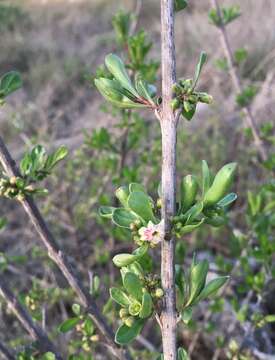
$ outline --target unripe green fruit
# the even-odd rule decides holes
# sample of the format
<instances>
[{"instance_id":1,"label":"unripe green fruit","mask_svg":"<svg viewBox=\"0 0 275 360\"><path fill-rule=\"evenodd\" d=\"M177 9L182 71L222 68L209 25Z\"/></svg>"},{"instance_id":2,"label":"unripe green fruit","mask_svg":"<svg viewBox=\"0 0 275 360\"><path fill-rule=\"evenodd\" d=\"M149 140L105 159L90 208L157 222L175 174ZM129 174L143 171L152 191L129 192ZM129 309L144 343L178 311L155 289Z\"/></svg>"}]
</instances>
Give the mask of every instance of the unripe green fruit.
<instances>
[{"instance_id":1,"label":"unripe green fruit","mask_svg":"<svg viewBox=\"0 0 275 360\"><path fill-rule=\"evenodd\" d=\"M212 185L205 195L204 200L204 206L207 207L215 205L218 202L227 194L232 183L236 170L237 167L237 163L229 163L224 166L220 169L216 175Z\"/></svg>"},{"instance_id":2,"label":"unripe green fruit","mask_svg":"<svg viewBox=\"0 0 275 360\"><path fill-rule=\"evenodd\" d=\"M122 318L126 317L129 313L127 309L123 308L121 310L120 308L119 314L120 318Z\"/></svg>"},{"instance_id":3,"label":"unripe green fruit","mask_svg":"<svg viewBox=\"0 0 275 360\"><path fill-rule=\"evenodd\" d=\"M126 326L131 327L132 327L135 321L135 318L131 316L132 317L128 317L125 321L126 322L124 322Z\"/></svg>"},{"instance_id":4,"label":"unripe green fruit","mask_svg":"<svg viewBox=\"0 0 275 360\"><path fill-rule=\"evenodd\" d=\"M198 183L195 177L191 175L188 175L183 178L181 185L181 191L182 211L187 211L193 204L195 200L198 190Z\"/></svg>"}]
</instances>

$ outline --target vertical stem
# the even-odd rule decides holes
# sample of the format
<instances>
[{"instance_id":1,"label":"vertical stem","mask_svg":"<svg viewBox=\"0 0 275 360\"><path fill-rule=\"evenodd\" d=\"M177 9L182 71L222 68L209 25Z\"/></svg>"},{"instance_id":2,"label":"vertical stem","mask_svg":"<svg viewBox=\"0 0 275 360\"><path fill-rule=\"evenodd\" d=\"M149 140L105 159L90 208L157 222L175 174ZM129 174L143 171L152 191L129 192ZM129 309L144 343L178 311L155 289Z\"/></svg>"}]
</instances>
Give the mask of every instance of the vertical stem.
<instances>
[{"instance_id":1,"label":"vertical stem","mask_svg":"<svg viewBox=\"0 0 275 360\"><path fill-rule=\"evenodd\" d=\"M177 320L175 290L175 268L174 264L175 248L175 241L171 233L171 218L175 215L176 193L176 139L177 121L170 105L172 98L172 86L176 80L176 71L174 37L174 0L161 0L161 31L162 53L162 96L163 102L161 118L162 144L162 216L164 222L165 235L162 242L161 265L161 270L162 286L165 293L163 303L163 307L161 316L162 330L162 339L164 360L176 360L177 356L176 341L176 326Z\"/></svg>"},{"instance_id":2,"label":"vertical stem","mask_svg":"<svg viewBox=\"0 0 275 360\"><path fill-rule=\"evenodd\" d=\"M229 70L230 75L235 89L236 93L242 93L243 89L241 83L241 81L234 63L234 56L231 48L226 29L225 25L221 24L218 28L220 33L220 40L226 57L228 62ZM256 121L249 105L248 105L243 108L243 110L245 117L246 125L251 129L254 140L255 146L256 146L262 160L263 161L267 161L268 155L257 128ZM212 6L217 12L219 18L222 19L221 9L219 5L218 0L210 0Z\"/></svg>"}]
</instances>

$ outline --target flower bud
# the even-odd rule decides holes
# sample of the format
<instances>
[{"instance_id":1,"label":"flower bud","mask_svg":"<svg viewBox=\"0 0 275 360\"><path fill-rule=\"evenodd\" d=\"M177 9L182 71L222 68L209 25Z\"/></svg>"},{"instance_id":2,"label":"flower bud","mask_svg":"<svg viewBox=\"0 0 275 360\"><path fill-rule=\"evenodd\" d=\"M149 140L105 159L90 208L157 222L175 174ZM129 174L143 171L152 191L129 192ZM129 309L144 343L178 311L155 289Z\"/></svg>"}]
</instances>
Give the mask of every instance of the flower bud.
<instances>
[{"instance_id":1,"label":"flower bud","mask_svg":"<svg viewBox=\"0 0 275 360\"><path fill-rule=\"evenodd\" d=\"M11 185L15 185L17 180L17 177L16 176L12 176L9 180L9 181Z\"/></svg>"},{"instance_id":2,"label":"flower bud","mask_svg":"<svg viewBox=\"0 0 275 360\"><path fill-rule=\"evenodd\" d=\"M160 298L164 296L164 292L162 288L157 288L155 291L155 296L158 298Z\"/></svg>"},{"instance_id":3,"label":"flower bud","mask_svg":"<svg viewBox=\"0 0 275 360\"><path fill-rule=\"evenodd\" d=\"M163 199L159 198L157 200L157 208L161 208L162 206L162 200Z\"/></svg>"},{"instance_id":4,"label":"flower bud","mask_svg":"<svg viewBox=\"0 0 275 360\"><path fill-rule=\"evenodd\" d=\"M123 308L121 310L120 308L119 314L120 318L122 318L126 317L129 313L127 309Z\"/></svg>"},{"instance_id":5,"label":"flower bud","mask_svg":"<svg viewBox=\"0 0 275 360\"><path fill-rule=\"evenodd\" d=\"M213 102L213 97L210 95L206 93L200 93L199 96L199 101L203 103L210 104Z\"/></svg>"},{"instance_id":6,"label":"flower bud","mask_svg":"<svg viewBox=\"0 0 275 360\"><path fill-rule=\"evenodd\" d=\"M99 336L97 333L96 335L92 335L90 338L91 341L94 342L98 342L99 340Z\"/></svg>"},{"instance_id":7,"label":"flower bud","mask_svg":"<svg viewBox=\"0 0 275 360\"><path fill-rule=\"evenodd\" d=\"M22 201L21 202L25 200L25 195L21 193L20 192L17 196L18 201Z\"/></svg>"}]
</instances>

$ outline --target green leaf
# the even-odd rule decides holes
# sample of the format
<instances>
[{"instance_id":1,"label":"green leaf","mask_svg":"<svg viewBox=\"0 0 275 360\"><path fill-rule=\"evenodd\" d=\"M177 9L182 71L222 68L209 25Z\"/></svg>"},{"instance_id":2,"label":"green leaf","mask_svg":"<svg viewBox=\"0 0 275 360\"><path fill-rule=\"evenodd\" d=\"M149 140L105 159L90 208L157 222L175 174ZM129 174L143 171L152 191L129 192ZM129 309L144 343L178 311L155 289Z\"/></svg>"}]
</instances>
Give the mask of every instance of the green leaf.
<instances>
[{"instance_id":1,"label":"green leaf","mask_svg":"<svg viewBox=\"0 0 275 360\"><path fill-rule=\"evenodd\" d=\"M201 292L205 285L207 273L208 273L209 265L207 260L204 260L192 267L190 275L190 280L189 284L190 289L188 302L187 302L186 306L188 306L192 305Z\"/></svg>"},{"instance_id":2,"label":"green leaf","mask_svg":"<svg viewBox=\"0 0 275 360\"><path fill-rule=\"evenodd\" d=\"M3 75L0 79L0 97L5 97L22 87L22 81L21 77L19 73L15 71L11 71Z\"/></svg>"},{"instance_id":3,"label":"green leaf","mask_svg":"<svg viewBox=\"0 0 275 360\"><path fill-rule=\"evenodd\" d=\"M141 310L139 314L140 318L147 318L151 316L152 312L152 308L153 304L151 295L147 292L145 292L142 297L142 306Z\"/></svg>"},{"instance_id":4,"label":"green leaf","mask_svg":"<svg viewBox=\"0 0 275 360\"><path fill-rule=\"evenodd\" d=\"M174 0L174 11L177 12L178 12L186 8L188 4L186 0Z\"/></svg>"},{"instance_id":5,"label":"green leaf","mask_svg":"<svg viewBox=\"0 0 275 360\"><path fill-rule=\"evenodd\" d=\"M198 202L189 209L184 215L187 219L186 221L186 225L192 224L193 221L198 219L196 218L202 213L203 207L203 202Z\"/></svg>"},{"instance_id":6,"label":"green leaf","mask_svg":"<svg viewBox=\"0 0 275 360\"><path fill-rule=\"evenodd\" d=\"M81 306L78 304L74 303L72 306L73 313L78 316L81 314Z\"/></svg>"},{"instance_id":7,"label":"green leaf","mask_svg":"<svg viewBox=\"0 0 275 360\"><path fill-rule=\"evenodd\" d=\"M125 345L131 342L139 335L142 330L144 326L145 321L142 319L137 319L131 327L129 327L123 324L118 329L115 336L115 342L121 345Z\"/></svg>"},{"instance_id":8,"label":"green leaf","mask_svg":"<svg viewBox=\"0 0 275 360\"><path fill-rule=\"evenodd\" d=\"M264 320L268 323L270 323L275 322L275 315L266 315L264 318Z\"/></svg>"},{"instance_id":9,"label":"green leaf","mask_svg":"<svg viewBox=\"0 0 275 360\"><path fill-rule=\"evenodd\" d=\"M139 300L141 301L142 299L143 294L142 289L142 284L139 278L136 274L131 272L127 272L124 277L123 280L123 285L124 287L127 291L134 299Z\"/></svg>"},{"instance_id":10,"label":"green leaf","mask_svg":"<svg viewBox=\"0 0 275 360\"><path fill-rule=\"evenodd\" d=\"M207 54L205 52L201 52L198 64L197 64L195 73L193 81L192 89L194 89L196 85L198 80L201 73L202 68L205 63L207 59Z\"/></svg>"},{"instance_id":11,"label":"green leaf","mask_svg":"<svg viewBox=\"0 0 275 360\"><path fill-rule=\"evenodd\" d=\"M115 207L105 206L101 206L99 209L99 214L100 216L108 219L112 219L113 213L116 208Z\"/></svg>"},{"instance_id":12,"label":"green leaf","mask_svg":"<svg viewBox=\"0 0 275 360\"><path fill-rule=\"evenodd\" d=\"M106 66L108 69L123 88L127 89L130 93L139 98L139 95L134 88L132 84L129 76L126 70L125 66L123 62L117 55L113 54L110 54L106 56L105 61Z\"/></svg>"},{"instance_id":13,"label":"green leaf","mask_svg":"<svg viewBox=\"0 0 275 360\"><path fill-rule=\"evenodd\" d=\"M128 198L128 207L139 216L147 222L151 221L155 223L156 221L153 212L150 199L148 195L143 192L140 191L131 192Z\"/></svg>"},{"instance_id":14,"label":"green leaf","mask_svg":"<svg viewBox=\"0 0 275 360\"><path fill-rule=\"evenodd\" d=\"M237 198L237 194L233 193L231 193L227 195L217 203L218 206L225 207L229 205L234 202Z\"/></svg>"},{"instance_id":15,"label":"green leaf","mask_svg":"<svg viewBox=\"0 0 275 360\"><path fill-rule=\"evenodd\" d=\"M207 298L209 296L214 294L228 281L229 277L230 276L223 276L212 280L206 285L199 295L196 300L196 303L202 300Z\"/></svg>"},{"instance_id":16,"label":"green leaf","mask_svg":"<svg viewBox=\"0 0 275 360\"><path fill-rule=\"evenodd\" d=\"M72 330L80 321L80 318L78 317L74 317L66 320L58 327L58 330L63 333L65 333Z\"/></svg>"},{"instance_id":17,"label":"green leaf","mask_svg":"<svg viewBox=\"0 0 275 360\"><path fill-rule=\"evenodd\" d=\"M189 111L187 111L185 107L186 107L186 106L182 108L182 110L181 114L186 120L190 121L193 117L195 113L197 104L193 104L189 103Z\"/></svg>"},{"instance_id":18,"label":"green leaf","mask_svg":"<svg viewBox=\"0 0 275 360\"><path fill-rule=\"evenodd\" d=\"M184 324L188 325L192 318L192 309L193 311L192 307L188 307L184 309L181 313L181 318Z\"/></svg>"},{"instance_id":19,"label":"green leaf","mask_svg":"<svg viewBox=\"0 0 275 360\"><path fill-rule=\"evenodd\" d=\"M110 297L117 303L123 307L129 306L130 305L130 301L126 293L120 289L118 288L112 287L114 288L110 288Z\"/></svg>"},{"instance_id":20,"label":"green leaf","mask_svg":"<svg viewBox=\"0 0 275 360\"><path fill-rule=\"evenodd\" d=\"M211 177L209 168L207 162L204 160L202 160L202 193L203 197L204 195L209 189L211 185Z\"/></svg>"},{"instance_id":21,"label":"green leaf","mask_svg":"<svg viewBox=\"0 0 275 360\"><path fill-rule=\"evenodd\" d=\"M178 351L178 360L190 360L190 359L185 349L181 348L179 348Z\"/></svg>"},{"instance_id":22,"label":"green leaf","mask_svg":"<svg viewBox=\"0 0 275 360\"><path fill-rule=\"evenodd\" d=\"M57 164L59 162L65 158L68 154L68 149L64 146L62 146L56 150L53 154L49 155L47 159L45 164L45 168L47 171L51 171Z\"/></svg>"},{"instance_id":23,"label":"green leaf","mask_svg":"<svg viewBox=\"0 0 275 360\"><path fill-rule=\"evenodd\" d=\"M135 85L140 97L145 99L153 106L155 106L155 104L151 96L150 91L148 87L148 84L142 79L141 75L137 73L135 79Z\"/></svg>"},{"instance_id":24,"label":"green leaf","mask_svg":"<svg viewBox=\"0 0 275 360\"><path fill-rule=\"evenodd\" d=\"M52 352L48 352L46 353L42 356L42 360L55 360L56 358L55 356Z\"/></svg>"},{"instance_id":25,"label":"green leaf","mask_svg":"<svg viewBox=\"0 0 275 360\"><path fill-rule=\"evenodd\" d=\"M129 191L128 196L129 194L129 193L136 192L144 192L146 195L146 191L143 185L142 184L134 183L130 183L129 186Z\"/></svg>"},{"instance_id":26,"label":"green leaf","mask_svg":"<svg viewBox=\"0 0 275 360\"><path fill-rule=\"evenodd\" d=\"M125 208L115 208L113 212L112 219L115 224L120 227L127 228L129 229L131 224L132 223L139 218L136 215L129 211L124 209Z\"/></svg>"},{"instance_id":27,"label":"green leaf","mask_svg":"<svg viewBox=\"0 0 275 360\"><path fill-rule=\"evenodd\" d=\"M113 259L114 264L119 267L122 267L127 266L138 260L144 256L148 250L148 244L145 244L135 250L133 254L130 254L124 253L116 255Z\"/></svg>"},{"instance_id":28,"label":"green leaf","mask_svg":"<svg viewBox=\"0 0 275 360\"><path fill-rule=\"evenodd\" d=\"M184 226L180 231L180 234L183 235L189 233L193 231L199 227L204 223L205 219L204 218L202 219L196 223Z\"/></svg>"}]
</instances>

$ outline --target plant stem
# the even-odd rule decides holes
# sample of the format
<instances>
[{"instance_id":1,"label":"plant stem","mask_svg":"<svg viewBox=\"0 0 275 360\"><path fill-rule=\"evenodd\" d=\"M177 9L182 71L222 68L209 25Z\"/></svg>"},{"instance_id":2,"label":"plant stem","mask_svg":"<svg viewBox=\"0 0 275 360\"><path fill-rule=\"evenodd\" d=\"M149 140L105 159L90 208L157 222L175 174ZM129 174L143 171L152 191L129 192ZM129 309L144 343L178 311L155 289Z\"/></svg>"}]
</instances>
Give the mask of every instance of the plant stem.
<instances>
[{"instance_id":1,"label":"plant stem","mask_svg":"<svg viewBox=\"0 0 275 360\"><path fill-rule=\"evenodd\" d=\"M130 354L125 350L119 347L114 341L114 336L113 332L100 312L94 300L82 283L76 271L72 266L65 253L58 246L53 235L48 227L35 203L32 198L28 197L22 202L24 208L36 230L40 238L47 250L49 256L55 263L61 271L71 287L78 296L81 303L87 313L92 319L95 325L99 330L106 341L105 345L106 345L112 355L121 360L130 360L131 358ZM2 138L0 136L0 161L4 169L9 176L21 176L14 161L11 156Z\"/></svg>"},{"instance_id":2,"label":"plant stem","mask_svg":"<svg viewBox=\"0 0 275 360\"><path fill-rule=\"evenodd\" d=\"M228 37L225 25L221 24L218 28L220 33L220 39L229 67L229 71L235 90L237 94L242 93L243 89L241 83L241 81L235 66L234 62L234 58L233 54ZM245 116L246 125L251 129L254 140L255 145L263 162L266 161L268 156L266 149L260 137L260 135L256 125L256 121L249 105L242 108ZM217 0L210 0L211 5L217 12L218 17L222 20L221 10Z\"/></svg>"},{"instance_id":3,"label":"plant stem","mask_svg":"<svg viewBox=\"0 0 275 360\"><path fill-rule=\"evenodd\" d=\"M161 263L161 276L162 286L165 293L163 301L163 307L161 316L162 332L162 339L164 360L176 360L177 356L176 339L176 330L177 318L176 307L175 284L175 266L174 262L175 252L175 240L172 236L171 229L171 220L175 213L176 197L176 153L177 121L170 105L172 98L172 86L176 80L175 46L174 45L174 0L161 0L161 31L162 53L162 111L160 120L162 135L162 218L164 221L165 236L162 242Z\"/></svg>"},{"instance_id":4,"label":"plant stem","mask_svg":"<svg viewBox=\"0 0 275 360\"><path fill-rule=\"evenodd\" d=\"M41 327L33 322L32 318L25 308L23 307L12 292L7 286L4 282L2 278L0 278L0 293L7 303L10 308L18 319L22 325L30 335L32 339L38 342L38 348L43 352L53 352L57 360L64 360L60 354L57 349L54 345L50 340L47 335Z\"/></svg>"}]
</instances>

